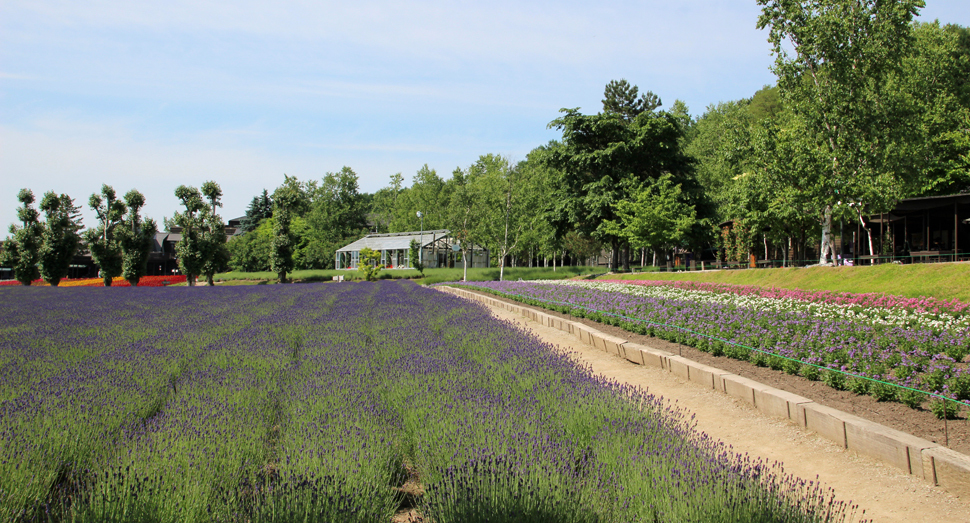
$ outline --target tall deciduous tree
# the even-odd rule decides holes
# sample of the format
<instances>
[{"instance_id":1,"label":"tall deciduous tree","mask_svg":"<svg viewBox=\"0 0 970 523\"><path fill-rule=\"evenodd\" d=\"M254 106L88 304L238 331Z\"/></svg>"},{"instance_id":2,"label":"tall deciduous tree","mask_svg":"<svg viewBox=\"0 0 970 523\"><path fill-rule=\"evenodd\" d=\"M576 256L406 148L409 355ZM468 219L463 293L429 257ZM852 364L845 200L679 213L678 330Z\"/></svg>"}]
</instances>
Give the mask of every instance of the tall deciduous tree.
<instances>
[{"instance_id":1,"label":"tall deciduous tree","mask_svg":"<svg viewBox=\"0 0 970 523\"><path fill-rule=\"evenodd\" d=\"M221 201L222 193L221 187L213 181L207 181L202 186L201 192L207 202L206 207L202 214L203 224L201 238L204 254L204 261L200 273L206 277L207 286L214 286L214 274L227 269L230 256L226 241L225 224L217 211L222 205Z\"/></svg>"},{"instance_id":2,"label":"tall deciduous tree","mask_svg":"<svg viewBox=\"0 0 970 523\"><path fill-rule=\"evenodd\" d=\"M203 213L206 209L206 205L198 188L181 185L175 190L175 194L183 206L183 211L176 212L171 221L181 229L181 237L175 247L180 269L187 279L188 286L195 287L196 278L201 274L205 263L205 257L202 234L205 226Z\"/></svg>"},{"instance_id":3,"label":"tall deciduous tree","mask_svg":"<svg viewBox=\"0 0 970 523\"><path fill-rule=\"evenodd\" d=\"M458 241L462 255L463 267L463 281L467 281L467 272L469 256L471 256L474 242L478 241L477 235L482 214L479 209L479 199L471 183L470 175L458 168L453 171L452 177L447 183L451 185L447 226L450 230L453 237Z\"/></svg>"},{"instance_id":4,"label":"tall deciduous tree","mask_svg":"<svg viewBox=\"0 0 970 523\"><path fill-rule=\"evenodd\" d=\"M804 122L806 149L826 161L827 167L823 173L802 173L812 178L811 189L822 225L820 263L827 263L827 254L834 256L833 217L852 217L855 213L850 205L862 205L871 212L887 212L901 195L901 181L895 173L898 159L893 145L902 139L886 81L890 74L898 69L911 40L913 18L924 3L920 0L757 0L762 9L757 28L767 28L776 59L774 67L785 106Z\"/></svg>"},{"instance_id":5,"label":"tall deciduous tree","mask_svg":"<svg viewBox=\"0 0 970 523\"><path fill-rule=\"evenodd\" d=\"M126 209L124 202L118 199L113 188L105 184L101 188L101 194L92 194L89 200L89 206L95 211L98 221L98 227L86 231L85 237L94 262L99 266L100 274L106 287L111 286L113 278L122 274L123 266L122 252L116 230L122 222Z\"/></svg>"},{"instance_id":6,"label":"tall deciduous tree","mask_svg":"<svg viewBox=\"0 0 970 523\"><path fill-rule=\"evenodd\" d=\"M306 219L309 232L307 244L300 249L299 256L301 264L309 268L333 268L335 251L350 241L355 240L368 232L367 213L369 208L364 194L360 193L358 175L349 167L345 166L338 173L327 172L316 192L316 198Z\"/></svg>"},{"instance_id":7,"label":"tall deciduous tree","mask_svg":"<svg viewBox=\"0 0 970 523\"><path fill-rule=\"evenodd\" d=\"M81 247L81 238L80 231L82 227L79 211L80 207L74 205L74 200L65 194L58 195L52 191L45 194L40 203L40 209L45 215L45 221L39 253L39 262L41 275L46 282L52 286L57 286L61 280L67 276L71 262Z\"/></svg>"},{"instance_id":8,"label":"tall deciduous tree","mask_svg":"<svg viewBox=\"0 0 970 523\"><path fill-rule=\"evenodd\" d=\"M299 193L290 186L284 184L273 193L274 209L274 226L272 246L270 254L270 262L272 271L278 275L278 283L287 283L287 273L292 272L294 267L293 255L294 251L294 240L291 228L293 209L298 207L300 202Z\"/></svg>"},{"instance_id":9,"label":"tall deciduous tree","mask_svg":"<svg viewBox=\"0 0 970 523\"><path fill-rule=\"evenodd\" d=\"M141 278L147 274L147 265L149 256L152 250L154 238L157 231L156 222L152 219L143 220L140 214L140 210L145 204L145 198L139 191L132 189L125 195L124 200L127 207L127 214L117 231L122 254L122 275L133 288L137 286Z\"/></svg>"},{"instance_id":10,"label":"tall deciduous tree","mask_svg":"<svg viewBox=\"0 0 970 523\"><path fill-rule=\"evenodd\" d=\"M634 192L631 199L622 200L617 203L618 220L607 224L613 231L613 234L623 237L636 248L648 248L654 250L665 250L686 245L687 238L696 220L696 209L686 202L680 185L674 183L671 175L665 174L655 180L646 182Z\"/></svg>"},{"instance_id":11,"label":"tall deciduous tree","mask_svg":"<svg viewBox=\"0 0 970 523\"><path fill-rule=\"evenodd\" d=\"M682 128L678 119L666 113L643 112L628 123L615 114L582 115L577 109L563 109L561 117L549 124L563 132L562 142L545 156L548 163L561 174L555 198L554 223L560 236L573 228L612 246L613 252L611 266L615 271L619 264L619 254L623 239L608 228L607 223L616 221L616 203L627 198L645 181L655 179L669 172L676 183L682 184L689 201L697 196L691 169L691 161L680 150Z\"/></svg>"},{"instance_id":12,"label":"tall deciduous tree","mask_svg":"<svg viewBox=\"0 0 970 523\"><path fill-rule=\"evenodd\" d=\"M41 239L42 227L38 220L38 211L32 207L35 199L33 193L28 189L22 189L18 194L18 200L22 205L17 210L18 218L20 225L14 224L10 226L9 230L12 236L5 240L0 258L0 263L13 269L15 279L23 285L28 286L40 275L37 265L39 256L38 252Z\"/></svg>"}]
</instances>

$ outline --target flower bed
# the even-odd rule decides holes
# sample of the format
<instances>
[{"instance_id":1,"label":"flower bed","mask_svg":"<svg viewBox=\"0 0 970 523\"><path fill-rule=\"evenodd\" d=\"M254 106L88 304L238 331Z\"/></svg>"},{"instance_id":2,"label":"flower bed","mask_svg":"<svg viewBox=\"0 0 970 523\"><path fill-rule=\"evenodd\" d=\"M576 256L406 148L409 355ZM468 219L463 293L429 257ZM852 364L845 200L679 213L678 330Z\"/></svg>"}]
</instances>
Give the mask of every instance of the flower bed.
<instances>
[{"instance_id":1,"label":"flower bed","mask_svg":"<svg viewBox=\"0 0 970 523\"><path fill-rule=\"evenodd\" d=\"M182 275L174 275L170 276L145 276L140 279L138 285L140 287L160 287L182 283L186 283L186 276ZM84 278L82 279L64 279L60 281L58 287L103 287L104 283L102 278ZM112 287L130 287L129 282L122 277L116 277L112 279ZM0 282L0 286L20 286L21 284L15 280L7 280ZM32 281L31 286L49 286L42 278Z\"/></svg>"},{"instance_id":2,"label":"flower bed","mask_svg":"<svg viewBox=\"0 0 970 523\"><path fill-rule=\"evenodd\" d=\"M852 293L816 290L789 289L705 282L684 281L628 280L596 280L600 282L647 286L666 287L721 293L777 299L787 299L817 303L821 303L864 308L880 308L898 311L902 310L928 314L943 314L955 317L962 317L970 312L970 304L956 300L941 300L925 297L913 298L875 293Z\"/></svg>"},{"instance_id":3,"label":"flower bed","mask_svg":"<svg viewBox=\"0 0 970 523\"><path fill-rule=\"evenodd\" d=\"M492 317L482 307L404 281L378 283L227 287L191 294L178 289L116 293L65 290L52 300L50 294L16 287L0 295L6 314L0 317L0 478L0 520L47 520L52 512L62 521L389 521L402 496L396 488L408 474L419 479L425 491L418 504L425 517L438 522L499 521L842 521L852 508L833 500L830 492L738 455L694 430L688 418L641 391L597 378L548 345Z\"/></svg>"},{"instance_id":4,"label":"flower bed","mask_svg":"<svg viewBox=\"0 0 970 523\"><path fill-rule=\"evenodd\" d=\"M672 286L590 282L473 282L465 285L492 290L520 300L623 327L634 332L651 335L720 355L725 355L826 382L831 386L919 407L927 398L922 391L961 401L970 401L970 371L961 361L970 351L970 333L964 316L942 321L936 313L843 305L786 298L769 298L754 293L712 292Z\"/></svg>"}]
</instances>

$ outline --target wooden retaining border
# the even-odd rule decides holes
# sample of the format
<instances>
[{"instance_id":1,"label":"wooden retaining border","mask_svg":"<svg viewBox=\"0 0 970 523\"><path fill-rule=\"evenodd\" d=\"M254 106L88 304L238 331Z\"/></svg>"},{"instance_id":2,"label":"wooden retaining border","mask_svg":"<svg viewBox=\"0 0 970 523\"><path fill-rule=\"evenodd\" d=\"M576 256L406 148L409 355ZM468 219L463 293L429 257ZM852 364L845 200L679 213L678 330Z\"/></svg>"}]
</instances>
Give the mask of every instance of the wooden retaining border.
<instances>
[{"instance_id":1,"label":"wooden retaining border","mask_svg":"<svg viewBox=\"0 0 970 523\"><path fill-rule=\"evenodd\" d=\"M886 462L907 473L919 477L964 499L970 499L970 457L935 443L814 402L806 398L657 349L603 333L583 323L571 321L522 305L504 302L489 295L451 287L438 286L434 288L468 299L503 308L544 325L572 334L584 343L627 360L635 364L660 368L702 386L713 389L744 401L769 416L785 418L802 428L810 430L838 444L844 448Z\"/></svg>"}]
</instances>

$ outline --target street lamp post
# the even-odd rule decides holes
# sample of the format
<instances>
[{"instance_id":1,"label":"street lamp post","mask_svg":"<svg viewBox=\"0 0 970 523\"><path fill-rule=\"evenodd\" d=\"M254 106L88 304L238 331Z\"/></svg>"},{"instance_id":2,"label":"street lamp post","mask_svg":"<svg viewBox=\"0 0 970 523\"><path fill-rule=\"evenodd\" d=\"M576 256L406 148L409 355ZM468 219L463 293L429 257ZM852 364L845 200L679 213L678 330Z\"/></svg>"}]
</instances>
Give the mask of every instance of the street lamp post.
<instances>
[{"instance_id":1,"label":"street lamp post","mask_svg":"<svg viewBox=\"0 0 970 523\"><path fill-rule=\"evenodd\" d=\"M418 262L423 264L423 214L421 211L417 211L416 215L420 220L421 226L421 230L419 250L419 258Z\"/></svg>"}]
</instances>

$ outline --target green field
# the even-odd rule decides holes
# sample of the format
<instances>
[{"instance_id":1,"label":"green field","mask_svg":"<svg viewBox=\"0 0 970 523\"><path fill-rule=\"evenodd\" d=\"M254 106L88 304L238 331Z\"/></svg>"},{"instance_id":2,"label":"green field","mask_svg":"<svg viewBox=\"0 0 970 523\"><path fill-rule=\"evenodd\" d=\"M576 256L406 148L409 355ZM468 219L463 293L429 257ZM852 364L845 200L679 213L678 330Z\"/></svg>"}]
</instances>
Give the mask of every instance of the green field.
<instances>
[{"instance_id":1,"label":"green field","mask_svg":"<svg viewBox=\"0 0 970 523\"><path fill-rule=\"evenodd\" d=\"M765 269L745 269L710 271L613 275L599 277L613 279L682 280L796 289L837 291L856 293L881 293L912 297L928 297L950 300L970 301L970 263L938 263L903 265L886 264L874 266Z\"/></svg>"},{"instance_id":2,"label":"green field","mask_svg":"<svg viewBox=\"0 0 970 523\"><path fill-rule=\"evenodd\" d=\"M505 267L504 278L510 280L560 279L586 275L606 273L603 267L583 267L568 266L555 268L535 267ZM463 270L459 268L425 269L423 279L415 269L401 269L383 270L380 274L380 279L411 279L420 284L429 284L462 280ZM292 272L288 277L296 281L308 282L317 281L330 281L335 276L343 276L345 280L362 280L364 275L355 270L305 270ZM273 272L229 272L215 275L215 280L226 284L261 283L273 283L277 277ZM468 270L468 281L499 281L499 268L477 268Z\"/></svg>"}]
</instances>

